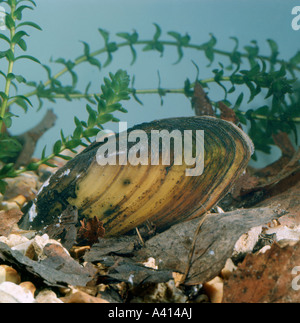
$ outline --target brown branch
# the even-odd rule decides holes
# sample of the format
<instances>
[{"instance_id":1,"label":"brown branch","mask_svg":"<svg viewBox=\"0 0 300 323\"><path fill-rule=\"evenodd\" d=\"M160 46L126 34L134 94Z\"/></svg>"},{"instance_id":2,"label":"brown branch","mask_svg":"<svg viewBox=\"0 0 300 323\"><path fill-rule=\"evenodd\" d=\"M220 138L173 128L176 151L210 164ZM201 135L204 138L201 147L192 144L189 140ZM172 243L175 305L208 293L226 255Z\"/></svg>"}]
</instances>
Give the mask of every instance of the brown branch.
<instances>
[{"instance_id":1,"label":"brown branch","mask_svg":"<svg viewBox=\"0 0 300 323\"><path fill-rule=\"evenodd\" d=\"M27 165L30 162L36 147L36 145L41 136L48 130L53 127L57 118L52 109L49 109L44 117L40 123L30 130L21 135L16 138L23 144L23 148L15 164L16 168L18 168L23 165Z\"/></svg>"},{"instance_id":2,"label":"brown branch","mask_svg":"<svg viewBox=\"0 0 300 323\"><path fill-rule=\"evenodd\" d=\"M283 132L279 132L278 134L273 134L273 139L275 144L280 148L282 155L278 160L267 166L263 168L256 171L254 175L262 178L266 178L269 180L271 177L278 176L278 174L282 172L282 171L290 162L296 153L295 149L292 144L289 138L287 133Z\"/></svg>"}]
</instances>

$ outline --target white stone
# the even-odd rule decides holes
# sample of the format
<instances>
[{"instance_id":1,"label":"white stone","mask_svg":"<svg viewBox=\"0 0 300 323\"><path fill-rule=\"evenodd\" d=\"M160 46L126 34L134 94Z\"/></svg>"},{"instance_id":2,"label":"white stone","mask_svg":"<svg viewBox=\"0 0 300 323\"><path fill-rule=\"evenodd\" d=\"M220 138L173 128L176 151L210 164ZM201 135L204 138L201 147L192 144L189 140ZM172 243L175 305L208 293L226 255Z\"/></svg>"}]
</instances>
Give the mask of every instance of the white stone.
<instances>
[{"instance_id":1,"label":"white stone","mask_svg":"<svg viewBox=\"0 0 300 323\"><path fill-rule=\"evenodd\" d=\"M257 242L262 231L262 226L258 226L260 227L255 227L245 234L242 235L236 243L234 249L234 254L245 253L249 253L253 251L254 247Z\"/></svg>"},{"instance_id":2,"label":"white stone","mask_svg":"<svg viewBox=\"0 0 300 323\"><path fill-rule=\"evenodd\" d=\"M33 203L31 207L28 212L29 218L29 222L33 222L34 219L37 215L36 209L36 205Z\"/></svg>"},{"instance_id":3,"label":"white stone","mask_svg":"<svg viewBox=\"0 0 300 323\"><path fill-rule=\"evenodd\" d=\"M13 234L11 234L7 237L1 236L0 238L0 242L2 242L6 244L11 248L29 241L29 239L21 235Z\"/></svg>"},{"instance_id":4,"label":"white stone","mask_svg":"<svg viewBox=\"0 0 300 323\"><path fill-rule=\"evenodd\" d=\"M64 302L60 300L53 291L47 289L40 291L36 298L36 302L39 303L62 303Z\"/></svg>"},{"instance_id":5,"label":"white stone","mask_svg":"<svg viewBox=\"0 0 300 323\"><path fill-rule=\"evenodd\" d=\"M33 296L30 291L25 290L20 286L10 282L4 282L0 284L0 303L35 303L35 298L34 300Z\"/></svg>"},{"instance_id":6,"label":"white stone","mask_svg":"<svg viewBox=\"0 0 300 323\"><path fill-rule=\"evenodd\" d=\"M6 281L6 272L5 268L4 268L0 266L0 284Z\"/></svg>"},{"instance_id":7,"label":"white stone","mask_svg":"<svg viewBox=\"0 0 300 323\"><path fill-rule=\"evenodd\" d=\"M275 234L276 236L276 240L277 242L282 240L291 241L299 241L300 239L300 226L297 226L291 229L286 226L283 226L281 225L276 227L268 229L265 233L268 234Z\"/></svg>"},{"instance_id":8,"label":"white stone","mask_svg":"<svg viewBox=\"0 0 300 323\"><path fill-rule=\"evenodd\" d=\"M42 260L46 258L46 257L43 250L46 245L49 244L56 244L61 246L61 245L58 241L48 238L50 237L46 234L45 234L41 236L38 235L33 238L35 239L25 241L24 243L16 245L17 246L12 247L12 250L16 250L29 257L30 258L37 260ZM68 251L64 248L64 251L69 255Z\"/></svg>"}]
</instances>

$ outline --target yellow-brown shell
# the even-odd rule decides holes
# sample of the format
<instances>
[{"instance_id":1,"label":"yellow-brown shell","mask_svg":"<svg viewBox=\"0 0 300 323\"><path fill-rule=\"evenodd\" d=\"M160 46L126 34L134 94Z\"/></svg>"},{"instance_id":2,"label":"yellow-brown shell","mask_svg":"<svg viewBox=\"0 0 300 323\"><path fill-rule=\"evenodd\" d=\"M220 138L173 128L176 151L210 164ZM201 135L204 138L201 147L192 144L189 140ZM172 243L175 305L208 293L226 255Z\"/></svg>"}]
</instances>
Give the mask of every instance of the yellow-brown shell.
<instances>
[{"instance_id":1,"label":"yellow-brown shell","mask_svg":"<svg viewBox=\"0 0 300 323\"><path fill-rule=\"evenodd\" d=\"M139 125L127 130L144 130L149 137L151 130L188 130L204 130L204 147L205 153L203 174L199 176L186 176L187 165L174 165L171 159L171 165L137 165L112 165L100 166L95 159L98 148L104 143L94 143L62 168L50 180L49 185L44 188L39 195L36 202L37 215L31 224L33 228L39 229L54 221L68 205L76 206L81 217L96 217L103 222L107 236L123 234L149 220L160 230L179 222L201 215L212 208L229 190L234 182L244 170L247 165L253 150L252 142L243 131L231 123L212 117L184 117L160 120Z\"/></svg>"}]
</instances>

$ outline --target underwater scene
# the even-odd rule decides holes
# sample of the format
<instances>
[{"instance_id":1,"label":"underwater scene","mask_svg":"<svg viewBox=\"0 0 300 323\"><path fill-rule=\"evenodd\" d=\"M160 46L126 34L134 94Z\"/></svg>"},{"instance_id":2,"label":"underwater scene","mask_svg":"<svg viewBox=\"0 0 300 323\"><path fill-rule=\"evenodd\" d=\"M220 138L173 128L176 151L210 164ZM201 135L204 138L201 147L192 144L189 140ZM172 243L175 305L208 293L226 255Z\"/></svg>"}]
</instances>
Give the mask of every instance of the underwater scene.
<instances>
[{"instance_id":1,"label":"underwater scene","mask_svg":"<svg viewBox=\"0 0 300 323\"><path fill-rule=\"evenodd\" d=\"M85 0L0 0L0 303L103 303L103 316L109 319L127 318L131 319L164 318L190 319L201 314L200 303L300 303L300 108L300 3L296 1L269 0Z\"/></svg>"}]
</instances>

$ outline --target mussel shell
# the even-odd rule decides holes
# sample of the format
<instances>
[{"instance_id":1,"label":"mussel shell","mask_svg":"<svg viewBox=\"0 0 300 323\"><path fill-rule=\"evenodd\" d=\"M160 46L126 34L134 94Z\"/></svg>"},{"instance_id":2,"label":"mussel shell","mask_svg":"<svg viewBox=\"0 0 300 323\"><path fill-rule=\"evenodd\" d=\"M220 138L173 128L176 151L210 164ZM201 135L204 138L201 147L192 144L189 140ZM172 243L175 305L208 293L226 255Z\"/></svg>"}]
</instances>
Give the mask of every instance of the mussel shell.
<instances>
[{"instance_id":1,"label":"mussel shell","mask_svg":"<svg viewBox=\"0 0 300 323\"><path fill-rule=\"evenodd\" d=\"M183 117L159 120L138 125L128 130L128 134L133 130L142 130L146 132L150 142L150 131L164 129L170 132L174 130L204 130L204 172L199 176L186 176L187 165L174 165L174 156L172 155L170 165L136 165L112 165L100 166L97 162L96 157L97 151L103 143L95 142L69 162L50 178L49 184L40 192L35 203L37 215L28 225L38 230L58 221L59 216L68 205L76 206L79 212L80 217L96 217L103 222L107 236L123 234L149 220L159 231L176 223L202 215L213 207L230 189L235 180L241 175L247 165L253 150L252 142L244 132L232 123L212 117ZM127 151L118 153L127 153L134 144L129 142ZM151 153L149 147L149 159Z\"/></svg>"}]
</instances>

